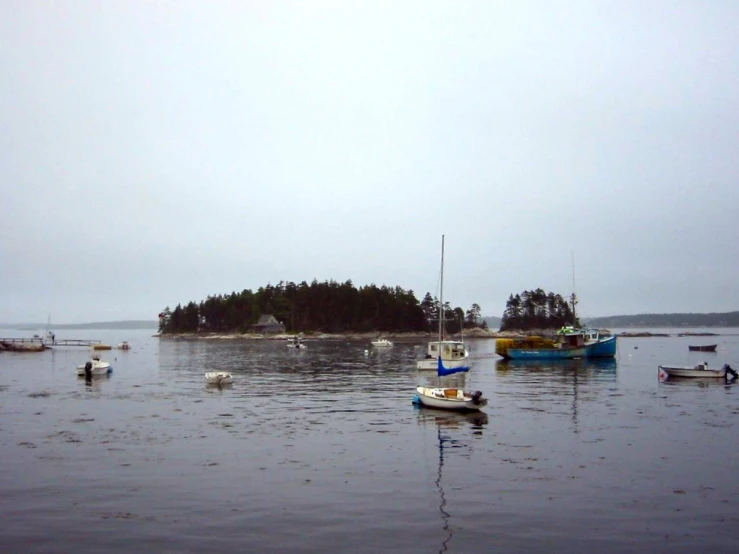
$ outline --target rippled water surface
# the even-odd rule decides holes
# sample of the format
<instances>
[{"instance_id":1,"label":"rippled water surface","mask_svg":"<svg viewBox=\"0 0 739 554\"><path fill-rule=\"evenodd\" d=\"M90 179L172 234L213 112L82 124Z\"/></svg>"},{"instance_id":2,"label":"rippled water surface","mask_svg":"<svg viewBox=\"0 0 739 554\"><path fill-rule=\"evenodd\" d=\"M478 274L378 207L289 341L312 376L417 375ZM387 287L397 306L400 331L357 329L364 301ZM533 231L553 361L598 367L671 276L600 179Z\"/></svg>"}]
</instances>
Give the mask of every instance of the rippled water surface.
<instances>
[{"instance_id":1,"label":"rippled water surface","mask_svg":"<svg viewBox=\"0 0 739 554\"><path fill-rule=\"evenodd\" d=\"M83 348L58 347L43 353L0 353L0 551L5 552L397 552L734 552L739 538L738 387L719 380L658 380L658 363L693 364L706 359L712 367L728 363L739 369L739 336L725 329L719 337L621 338L616 361L504 364L494 353L494 340L472 341L473 371L448 381L483 393L491 400L482 413L467 415L417 408L411 403L417 384L438 382L433 373L415 371L415 361L426 348L422 343L397 343L391 350L373 350L367 342L309 341L305 350L290 350L276 341L190 341L153 338L150 332L85 331L56 338L96 338L115 344L129 339L134 349L101 353L115 367L112 375L85 383L74 371L90 354ZM205 385L205 371L232 371L235 384L221 388ZM687 344L719 343L718 353L688 352Z\"/></svg>"}]
</instances>

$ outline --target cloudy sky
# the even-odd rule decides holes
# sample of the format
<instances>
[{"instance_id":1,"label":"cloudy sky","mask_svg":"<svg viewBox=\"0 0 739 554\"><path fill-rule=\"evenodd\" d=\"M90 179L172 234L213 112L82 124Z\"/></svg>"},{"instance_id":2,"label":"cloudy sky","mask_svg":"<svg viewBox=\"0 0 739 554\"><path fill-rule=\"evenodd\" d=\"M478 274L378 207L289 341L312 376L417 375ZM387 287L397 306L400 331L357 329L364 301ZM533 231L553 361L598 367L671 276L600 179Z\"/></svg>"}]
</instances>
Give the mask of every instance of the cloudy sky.
<instances>
[{"instance_id":1,"label":"cloudy sky","mask_svg":"<svg viewBox=\"0 0 739 554\"><path fill-rule=\"evenodd\" d=\"M154 318L163 307L284 281L331 280L404 287L419 296L437 291L442 233L446 235L445 299L466 309L475 301L486 315L500 316L510 294L539 287L568 296L575 285L584 317L639 313L739 311L739 3L732 1L387 1L356 2L74 1L4 0L0 12L0 322L51 321L59 323Z\"/></svg>"}]
</instances>

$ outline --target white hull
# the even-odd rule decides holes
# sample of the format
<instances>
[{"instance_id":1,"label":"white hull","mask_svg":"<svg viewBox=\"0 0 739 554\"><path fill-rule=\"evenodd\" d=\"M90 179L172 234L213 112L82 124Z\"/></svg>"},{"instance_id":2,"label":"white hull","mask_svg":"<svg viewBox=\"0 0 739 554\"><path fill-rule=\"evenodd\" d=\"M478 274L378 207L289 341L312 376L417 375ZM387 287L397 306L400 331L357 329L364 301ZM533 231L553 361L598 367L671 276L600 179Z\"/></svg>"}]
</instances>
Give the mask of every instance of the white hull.
<instances>
[{"instance_id":1,"label":"white hull","mask_svg":"<svg viewBox=\"0 0 739 554\"><path fill-rule=\"evenodd\" d=\"M381 339L379 340L371 341L372 346L375 347L381 348L386 347L392 347L393 343L385 339Z\"/></svg>"},{"instance_id":2,"label":"white hull","mask_svg":"<svg viewBox=\"0 0 739 554\"><path fill-rule=\"evenodd\" d=\"M433 388L418 386L417 391L421 403L425 406L433 408L449 410L478 410L487 404L487 400L481 397L476 402L471 394L455 388Z\"/></svg>"},{"instance_id":3,"label":"white hull","mask_svg":"<svg viewBox=\"0 0 739 554\"><path fill-rule=\"evenodd\" d=\"M110 363L106 362L101 362L97 361L93 362L92 369L92 375L105 375L111 371L111 367ZM77 376L85 376L85 364L77 366Z\"/></svg>"},{"instance_id":4,"label":"white hull","mask_svg":"<svg viewBox=\"0 0 739 554\"><path fill-rule=\"evenodd\" d=\"M231 373L223 372L209 372L204 375L208 384L219 385L225 385L233 383L233 378Z\"/></svg>"},{"instance_id":5,"label":"white hull","mask_svg":"<svg viewBox=\"0 0 739 554\"><path fill-rule=\"evenodd\" d=\"M670 377L695 378L724 378L727 372L723 369L700 369L685 367L679 367L659 366L660 370Z\"/></svg>"}]
</instances>

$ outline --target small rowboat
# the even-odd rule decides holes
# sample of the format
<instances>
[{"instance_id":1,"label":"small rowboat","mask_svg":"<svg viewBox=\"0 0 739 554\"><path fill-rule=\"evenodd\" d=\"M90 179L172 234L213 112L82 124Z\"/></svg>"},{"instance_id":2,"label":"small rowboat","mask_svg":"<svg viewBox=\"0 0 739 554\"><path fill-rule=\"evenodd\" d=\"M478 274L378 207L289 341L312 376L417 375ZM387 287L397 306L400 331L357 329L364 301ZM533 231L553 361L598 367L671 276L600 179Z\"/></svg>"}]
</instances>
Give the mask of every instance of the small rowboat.
<instances>
[{"instance_id":1,"label":"small rowboat","mask_svg":"<svg viewBox=\"0 0 739 554\"><path fill-rule=\"evenodd\" d=\"M714 345L689 345L689 351L714 352L716 351L717 344L712 344Z\"/></svg>"},{"instance_id":2,"label":"small rowboat","mask_svg":"<svg viewBox=\"0 0 739 554\"><path fill-rule=\"evenodd\" d=\"M223 372L208 372L204 374L208 384L219 385L225 385L233 383L233 378L231 373Z\"/></svg>"},{"instance_id":3,"label":"small rowboat","mask_svg":"<svg viewBox=\"0 0 739 554\"><path fill-rule=\"evenodd\" d=\"M709 369L705 362L692 367L658 366L660 374L670 377L689 378L726 378L728 374L735 378L737 377L737 372L731 368L727 363L720 369Z\"/></svg>"}]
</instances>

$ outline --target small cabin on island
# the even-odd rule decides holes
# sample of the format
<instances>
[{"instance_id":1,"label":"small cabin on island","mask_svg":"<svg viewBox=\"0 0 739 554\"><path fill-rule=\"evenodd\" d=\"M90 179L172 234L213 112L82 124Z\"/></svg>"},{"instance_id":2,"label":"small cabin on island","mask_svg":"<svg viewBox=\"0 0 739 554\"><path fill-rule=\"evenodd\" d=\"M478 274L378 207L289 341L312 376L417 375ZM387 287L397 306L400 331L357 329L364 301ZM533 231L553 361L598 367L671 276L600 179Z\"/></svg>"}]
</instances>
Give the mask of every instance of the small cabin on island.
<instances>
[{"instance_id":1,"label":"small cabin on island","mask_svg":"<svg viewBox=\"0 0 739 554\"><path fill-rule=\"evenodd\" d=\"M262 315L256 324L252 325L251 329L253 332L263 334L283 334L286 330L285 325L277 320L273 315Z\"/></svg>"}]
</instances>

